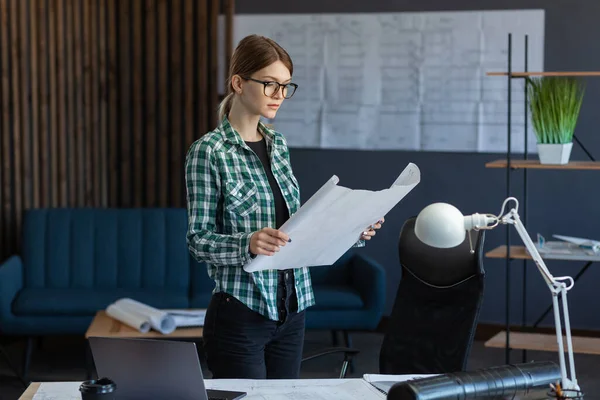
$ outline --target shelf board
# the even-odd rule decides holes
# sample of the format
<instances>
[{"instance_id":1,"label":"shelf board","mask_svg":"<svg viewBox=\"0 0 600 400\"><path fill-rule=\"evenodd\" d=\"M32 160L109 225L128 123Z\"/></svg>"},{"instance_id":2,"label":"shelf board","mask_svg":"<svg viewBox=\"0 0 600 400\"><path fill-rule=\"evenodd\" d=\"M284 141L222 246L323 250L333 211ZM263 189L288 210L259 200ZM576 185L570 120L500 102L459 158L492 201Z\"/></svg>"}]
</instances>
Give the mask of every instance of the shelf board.
<instances>
[{"instance_id":1,"label":"shelf board","mask_svg":"<svg viewBox=\"0 0 600 400\"><path fill-rule=\"evenodd\" d=\"M600 71L540 71L538 72L512 72L510 73L512 77L518 77L541 76L568 76L572 77L579 76L600 76ZM507 72L489 72L485 74L488 76L507 76L510 74Z\"/></svg>"},{"instance_id":2,"label":"shelf board","mask_svg":"<svg viewBox=\"0 0 600 400\"><path fill-rule=\"evenodd\" d=\"M568 255L557 253L554 254L550 253L545 254L541 252L542 259L547 260L577 261L592 262L600 262L600 255L591 255L581 252L582 253L577 252ZM512 245L510 248L510 259L516 259L531 260L532 258L529 254L524 246L518 246ZM484 255L488 258L505 259L507 258L507 245L502 245L491 250Z\"/></svg>"},{"instance_id":3,"label":"shelf board","mask_svg":"<svg viewBox=\"0 0 600 400\"><path fill-rule=\"evenodd\" d=\"M547 334L516 332L511 332L509 345L511 349L518 349L544 351L558 352L558 344L555 334ZM573 353L600 355L600 338L590 337L572 336L573 349ZM506 331L501 331L490 339L485 342L485 347L498 348L505 348L506 344ZM563 338L565 353L566 351L566 339Z\"/></svg>"},{"instance_id":4,"label":"shelf board","mask_svg":"<svg viewBox=\"0 0 600 400\"><path fill-rule=\"evenodd\" d=\"M526 250L525 246L510 246L510 253L511 259L533 259ZM507 245L502 245L490 251L484 255L488 258L498 258L505 259L507 256Z\"/></svg>"},{"instance_id":5,"label":"shelf board","mask_svg":"<svg viewBox=\"0 0 600 400\"><path fill-rule=\"evenodd\" d=\"M520 159L515 159L510 161L510 168L515 169L544 169L551 170L549 169L572 170L600 170L600 162L596 161L572 161L567 164L541 164L539 160L535 159L524 160ZM507 168L508 164L508 160L504 159L500 159L485 164L486 168Z\"/></svg>"}]
</instances>

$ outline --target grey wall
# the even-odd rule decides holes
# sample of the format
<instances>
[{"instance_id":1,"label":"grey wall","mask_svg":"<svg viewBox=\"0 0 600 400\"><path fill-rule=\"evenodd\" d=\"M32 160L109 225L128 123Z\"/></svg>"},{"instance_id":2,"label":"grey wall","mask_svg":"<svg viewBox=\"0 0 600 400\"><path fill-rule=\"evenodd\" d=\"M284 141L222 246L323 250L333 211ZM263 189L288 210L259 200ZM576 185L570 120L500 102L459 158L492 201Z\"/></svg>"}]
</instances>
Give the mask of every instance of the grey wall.
<instances>
[{"instance_id":1,"label":"grey wall","mask_svg":"<svg viewBox=\"0 0 600 400\"><path fill-rule=\"evenodd\" d=\"M341 185L353 188L381 189L389 186L408 162L415 162L422 171L422 182L389 214L381 231L363 251L385 266L388 276L386 313L390 312L400 278L397 250L398 235L404 219L417 214L425 206L436 201L451 202L465 213L482 212L498 213L506 195L505 170L485 169L486 161L502 158L502 154L444 153L392 151L387 152L312 150L292 149L291 155L294 168L301 185L304 201L333 173L339 176ZM295 1L243 0L236 3L236 13L315 13L428 11L494 9L545 9L545 70L600 70L600 23L600 2L596 0L503 0L493 1L471 0L422 0L418 1L396 0L311 0ZM529 171L528 176L528 230L534 238L537 232L547 236L556 233L600 239L599 215L600 171ZM593 265L569 294L572 328L600 329L600 313L597 306L600 281L600 267ZM576 133L589 150L600 160L600 77L587 79L587 91ZM485 297L481 318L484 323L505 323L505 264L503 260L484 259L487 275ZM551 297L533 263L527 262L527 320L531 323L550 303ZM511 321L521 323L523 262L512 261ZM551 261L547 265L555 276L575 275L584 263ZM505 227L487 233L486 250L504 243ZM522 172L512 172L511 195L522 198ZM586 160L585 154L575 144L571 159ZM521 244L514 230L511 235L514 244ZM542 325L554 326L550 315Z\"/></svg>"}]
</instances>

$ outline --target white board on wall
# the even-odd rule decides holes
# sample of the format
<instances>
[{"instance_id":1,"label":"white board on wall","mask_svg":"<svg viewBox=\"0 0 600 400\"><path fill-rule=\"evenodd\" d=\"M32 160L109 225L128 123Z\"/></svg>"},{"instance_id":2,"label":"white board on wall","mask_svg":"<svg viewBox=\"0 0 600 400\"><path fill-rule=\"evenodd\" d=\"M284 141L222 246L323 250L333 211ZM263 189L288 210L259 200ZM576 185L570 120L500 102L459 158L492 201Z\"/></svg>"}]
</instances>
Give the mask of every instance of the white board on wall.
<instances>
[{"instance_id":1,"label":"white board on wall","mask_svg":"<svg viewBox=\"0 0 600 400\"><path fill-rule=\"evenodd\" d=\"M379 13L235 15L234 20L234 47L247 34L260 34L272 38L285 48L291 56L294 64L293 81L300 86L293 98L285 101L272 124L286 136L290 147L345 149L447 151L459 152L505 152L507 145L507 78L485 76L488 71L507 71L508 34L513 33L512 67L516 72L524 69L524 35L528 35L528 70L544 71L544 10L488 11ZM522 80L512 80L512 147L514 152L523 152L524 91ZM529 150L535 152L535 138L529 124ZM225 77L221 76L219 82L224 83Z\"/></svg>"}]
</instances>

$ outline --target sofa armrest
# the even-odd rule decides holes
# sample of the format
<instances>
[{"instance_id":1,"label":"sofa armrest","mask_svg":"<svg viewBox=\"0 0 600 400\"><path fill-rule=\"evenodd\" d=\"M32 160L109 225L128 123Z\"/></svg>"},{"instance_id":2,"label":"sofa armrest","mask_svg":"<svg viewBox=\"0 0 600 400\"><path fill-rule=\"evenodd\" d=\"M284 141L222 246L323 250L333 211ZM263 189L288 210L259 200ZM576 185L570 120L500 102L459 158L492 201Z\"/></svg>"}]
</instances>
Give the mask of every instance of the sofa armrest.
<instances>
[{"instance_id":1,"label":"sofa armrest","mask_svg":"<svg viewBox=\"0 0 600 400\"><path fill-rule=\"evenodd\" d=\"M359 292L365 304L366 308L375 312L382 314L385 303L386 290L385 279L385 270L377 261L367 256L361 254L357 254L351 259L352 266L351 273L353 284Z\"/></svg>"},{"instance_id":2,"label":"sofa armrest","mask_svg":"<svg viewBox=\"0 0 600 400\"><path fill-rule=\"evenodd\" d=\"M21 258L18 256L13 256L0 265L0 321L5 321L12 318L12 304L17 294L23 288L23 268Z\"/></svg>"}]
</instances>

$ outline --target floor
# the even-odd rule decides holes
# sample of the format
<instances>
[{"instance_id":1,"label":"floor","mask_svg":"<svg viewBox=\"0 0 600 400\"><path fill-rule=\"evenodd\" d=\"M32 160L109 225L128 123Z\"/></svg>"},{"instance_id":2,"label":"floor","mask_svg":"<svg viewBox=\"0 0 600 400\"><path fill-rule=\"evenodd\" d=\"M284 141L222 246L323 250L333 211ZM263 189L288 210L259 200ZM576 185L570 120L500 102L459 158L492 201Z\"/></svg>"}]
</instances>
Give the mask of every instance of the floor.
<instances>
[{"instance_id":1,"label":"floor","mask_svg":"<svg viewBox=\"0 0 600 400\"><path fill-rule=\"evenodd\" d=\"M45 338L34 351L29 378L33 381L77 381L85 379L85 342L80 338L59 338ZM361 351L355 359L355 369L347 377L360 377L365 373L378 373L378 356L382 338L382 334L372 333L352 334L353 346ZM600 400L600 356L582 355L576 354L575 359L579 384L585 392L585 400L595 399ZM336 378L340 372L342 356L331 355L305 362L302 367L301 378ZM468 365L469 370L504 364L504 350L485 348L481 342L475 342L471 354ZM8 368L4 360L0 356L0 400L17 400L25 389ZM327 332L307 332L305 351L331 346L331 335ZM555 353L535 352L527 352L527 361L557 360ZM6 347L13 360L20 360L24 343L15 342ZM513 351L512 363L522 362L522 351ZM204 377L209 378L210 374L207 370Z\"/></svg>"}]
</instances>

